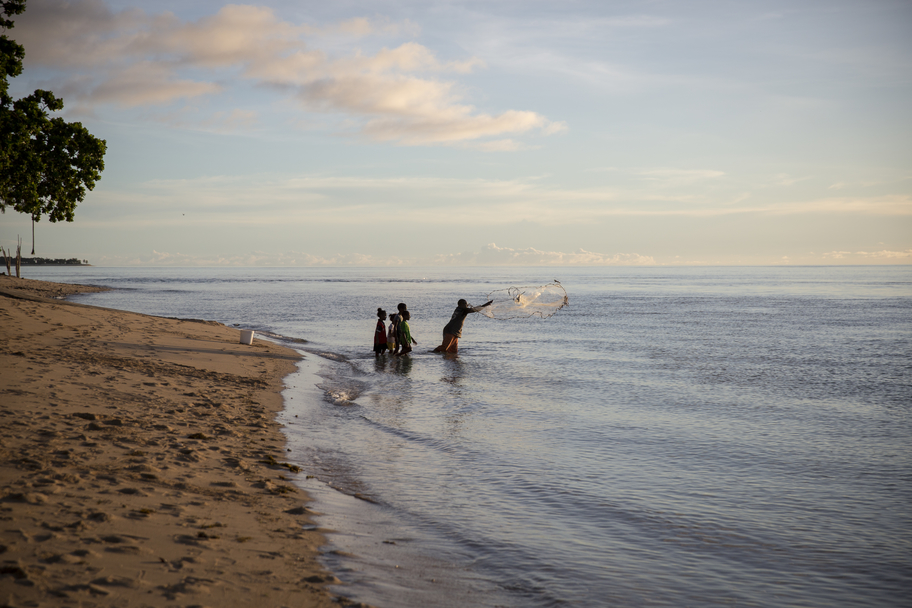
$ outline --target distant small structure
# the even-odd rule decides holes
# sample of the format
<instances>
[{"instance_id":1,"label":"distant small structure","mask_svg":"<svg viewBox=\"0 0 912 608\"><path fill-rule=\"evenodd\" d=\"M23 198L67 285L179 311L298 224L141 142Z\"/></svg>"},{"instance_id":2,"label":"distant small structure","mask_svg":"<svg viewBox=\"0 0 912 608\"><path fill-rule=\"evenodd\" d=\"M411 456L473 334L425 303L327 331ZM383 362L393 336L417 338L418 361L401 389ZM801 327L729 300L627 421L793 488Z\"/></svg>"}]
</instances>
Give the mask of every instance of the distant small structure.
<instances>
[{"instance_id":1,"label":"distant small structure","mask_svg":"<svg viewBox=\"0 0 912 608\"><path fill-rule=\"evenodd\" d=\"M75 258L70 258L66 259L60 258L56 259L37 257L28 258L25 257L21 258L21 265L54 265L58 266L65 265L74 265L78 266L85 265L89 265L88 261Z\"/></svg>"}]
</instances>

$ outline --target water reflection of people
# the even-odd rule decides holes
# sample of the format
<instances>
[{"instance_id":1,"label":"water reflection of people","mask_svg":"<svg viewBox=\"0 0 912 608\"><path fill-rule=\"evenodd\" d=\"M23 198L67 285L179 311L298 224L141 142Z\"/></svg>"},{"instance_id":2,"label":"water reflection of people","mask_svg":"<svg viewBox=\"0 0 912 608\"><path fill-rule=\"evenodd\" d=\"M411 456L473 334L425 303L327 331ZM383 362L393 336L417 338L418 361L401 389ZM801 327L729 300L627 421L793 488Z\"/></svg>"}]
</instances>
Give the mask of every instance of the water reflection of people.
<instances>
[{"instance_id":1,"label":"water reflection of people","mask_svg":"<svg viewBox=\"0 0 912 608\"><path fill-rule=\"evenodd\" d=\"M480 306L474 307L469 306L465 299L460 299L457 306L450 320L443 330L443 340L441 345L435 348L433 352L457 353L458 349L458 341L461 336L463 325L468 314L479 312L484 308L492 304L493 299Z\"/></svg>"},{"instance_id":2,"label":"water reflection of people","mask_svg":"<svg viewBox=\"0 0 912 608\"><path fill-rule=\"evenodd\" d=\"M466 366L456 355L446 354L444 356L447 361L444 365L445 375L441 377L441 381L451 385L444 390L450 405L444 412L444 420L445 424L442 428L447 436L458 441L463 435L467 422L471 421L478 412L471 390L464 390L463 381L468 371Z\"/></svg>"},{"instance_id":3,"label":"water reflection of people","mask_svg":"<svg viewBox=\"0 0 912 608\"><path fill-rule=\"evenodd\" d=\"M446 356L445 359L449 362L445 364L444 369L446 373L440 380L452 385L458 394L461 389L461 382L465 375L466 369L464 364L456 357Z\"/></svg>"},{"instance_id":4,"label":"water reflection of people","mask_svg":"<svg viewBox=\"0 0 912 608\"><path fill-rule=\"evenodd\" d=\"M410 357L397 357L393 359L394 365L391 371L403 375L407 375L411 372L413 363L413 359Z\"/></svg>"}]
</instances>

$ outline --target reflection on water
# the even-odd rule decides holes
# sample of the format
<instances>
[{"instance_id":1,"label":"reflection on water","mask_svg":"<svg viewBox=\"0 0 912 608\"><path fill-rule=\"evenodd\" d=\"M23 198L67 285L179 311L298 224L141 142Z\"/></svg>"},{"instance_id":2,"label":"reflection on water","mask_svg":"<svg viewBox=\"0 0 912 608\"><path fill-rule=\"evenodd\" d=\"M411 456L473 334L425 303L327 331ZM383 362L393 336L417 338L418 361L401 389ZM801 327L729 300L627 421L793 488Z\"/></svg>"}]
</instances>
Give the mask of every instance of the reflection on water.
<instances>
[{"instance_id":1,"label":"reflection on water","mask_svg":"<svg viewBox=\"0 0 912 608\"><path fill-rule=\"evenodd\" d=\"M409 270L405 269L279 270L200 273L193 269L169 270L170 276L135 276L129 268L97 281L134 290L80 297L89 303L142 305L140 312L217 319L307 340L305 365L291 380L284 419L294 459L317 478L305 482L325 515L320 524L338 530L325 559L345 582L344 593L379 606L517 606L598 605L903 606L912 587L912 483L912 377L912 269L866 268L563 269L559 277L574 304L549 320L499 321L472 316L455 358L430 353L426 345L406 357L375 360L371 351L375 309L405 300L413 312L412 331L421 344L434 344L456 301L513 285L536 284L540 269Z\"/></svg>"},{"instance_id":2,"label":"reflection on water","mask_svg":"<svg viewBox=\"0 0 912 608\"><path fill-rule=\"evenodd\" d=\"M656 288L609 299L599 297L602 286L574 293L575 309L548 322L527 326L492 323L467 334L463 351L457 358L417 352L407 377L391 364L373 364L356 423L346 420L332 431L349 458L357 462L377 504L361 523L382 519L387 535L404 538L414 564L381 575L392 584L377 584L377 567L404 554L385 554L389 546L367 547L361 534L340 535L335 542L357 557L332 559L354 597L390 606L476 606L624 605L897 605L911 574L902 557L909 542L908 489L899 490L895 459L909 465L909 385L904 370L911 350L898 337L910 335L910 297L877 299L793 297L774 286L746 298L725 279L714 294L705 283L698 298ZM464 596L455 584L446 594L408 586L423 560L442 560L473 577ZM329 514L333 527L352 528L347 518ZM334 409L317 405L331 419Z\"/></svg>"}]
</instances>

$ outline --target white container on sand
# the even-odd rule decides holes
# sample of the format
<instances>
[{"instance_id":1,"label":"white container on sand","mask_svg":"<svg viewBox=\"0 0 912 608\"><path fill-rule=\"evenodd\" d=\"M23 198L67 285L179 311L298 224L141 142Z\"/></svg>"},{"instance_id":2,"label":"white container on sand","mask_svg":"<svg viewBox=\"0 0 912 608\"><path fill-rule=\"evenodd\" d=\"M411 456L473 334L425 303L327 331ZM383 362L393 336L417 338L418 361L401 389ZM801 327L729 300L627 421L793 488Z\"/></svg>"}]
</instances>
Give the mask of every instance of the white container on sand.
<instances>
[{"instance_id":1,"label":"white container on sand","mask_svg":"<svg viewBox=\"0 0 912 608\"><path fill-rule=\"evenodd\" d=\"M252 344L255 332L254 330L240 330L240 343L243 344L250 345Z\"/></svg>"}]
</instances>

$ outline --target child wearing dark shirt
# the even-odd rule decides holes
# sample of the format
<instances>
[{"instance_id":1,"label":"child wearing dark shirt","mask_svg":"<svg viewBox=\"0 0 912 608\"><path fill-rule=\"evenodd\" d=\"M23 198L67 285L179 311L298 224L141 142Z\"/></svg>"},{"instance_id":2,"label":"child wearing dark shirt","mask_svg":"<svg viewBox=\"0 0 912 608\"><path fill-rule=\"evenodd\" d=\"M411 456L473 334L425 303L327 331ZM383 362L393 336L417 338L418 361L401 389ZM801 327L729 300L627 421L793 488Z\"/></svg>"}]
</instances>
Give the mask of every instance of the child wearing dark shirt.
<instances>
[{"instance_id":1,"label":"child wearing dark shirt","mask_svg":"<svg viewBox=\"0 0 912 608\"><path fill-rule=\"evenodd\" d=\"M380 308L377 308L377 315L378 319L374 334L374 347L375 357L379 358L380 354L384 353L387 349L387 333L384 321L387 317L387 313Z\"/></svg>"}]
</instances>

